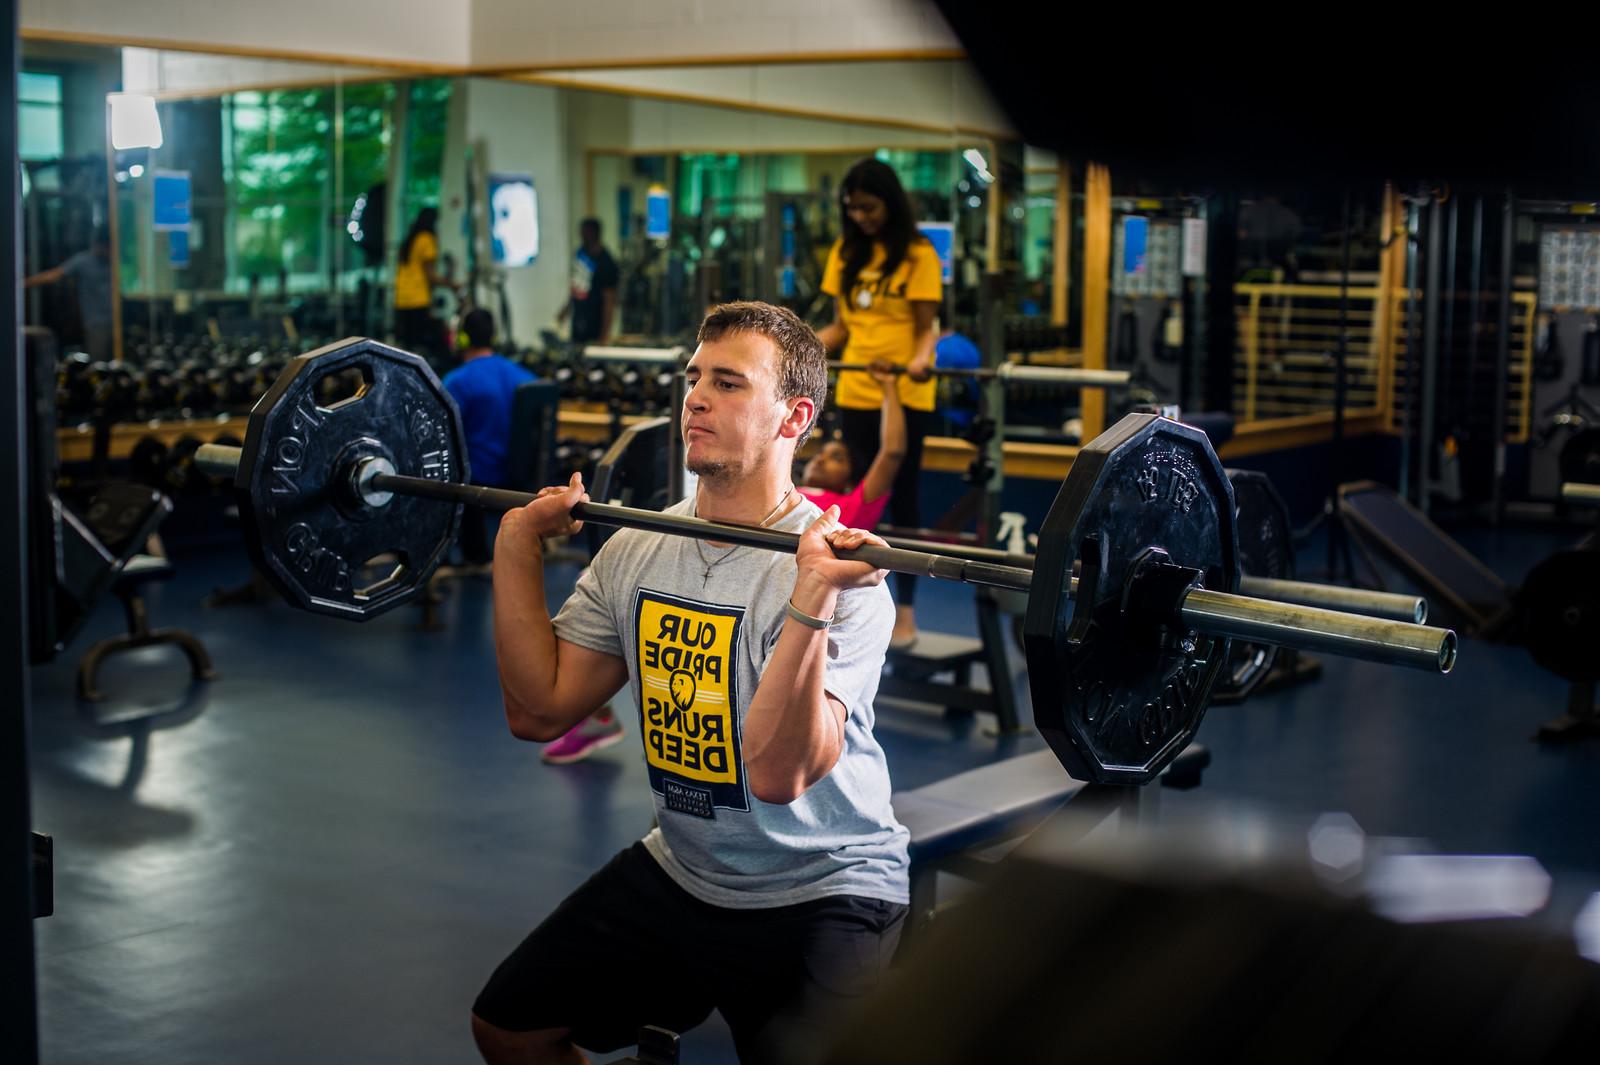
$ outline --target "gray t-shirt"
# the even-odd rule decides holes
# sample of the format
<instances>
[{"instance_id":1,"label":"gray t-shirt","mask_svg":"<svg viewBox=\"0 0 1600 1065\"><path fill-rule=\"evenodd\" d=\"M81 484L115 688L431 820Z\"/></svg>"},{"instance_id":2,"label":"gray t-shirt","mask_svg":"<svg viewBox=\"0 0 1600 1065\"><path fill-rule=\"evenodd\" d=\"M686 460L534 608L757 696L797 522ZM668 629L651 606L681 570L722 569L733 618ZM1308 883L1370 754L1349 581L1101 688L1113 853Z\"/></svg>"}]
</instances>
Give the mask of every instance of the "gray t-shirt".
<instances>
[{"instance_id":1,"label":"gray t-shirt","mask_svg":"<svg viewBox=\"0 0 1600 1065\"><path fill-rule=\"evenodd\" d=\"M832 771L789 805L767 804L751 794L742 766L741 745L743 718L781 632L797 573L795 557L751 548L717 547L680 537L621 529L604 545L553 622L560 639L626 660L659 825L643 842L667 873L690 893L711 904L732 908L769 908L835 895L854 895L902 903L909 902L907 832L894 818L885 755L873 736L874 703L893 618L893 603L885 586L841 592L829 636L824 688L847 708L844 751ZM821 511L804 501L772 527L802 533ZM666 512L692 513L687 499Z\"/></svg>"},{"instance_id":2,"label":"gray t-shirt","mask_svg":"<svg viewBox=\"0 0 1600 1065\"><path fill-rule=\"evenodd\" d=\"M109 328L112 321L109 261L89 249L72 255L62 265L63 275L75 281L82 324L86 330Z\"/></svg>"}]
</instances>

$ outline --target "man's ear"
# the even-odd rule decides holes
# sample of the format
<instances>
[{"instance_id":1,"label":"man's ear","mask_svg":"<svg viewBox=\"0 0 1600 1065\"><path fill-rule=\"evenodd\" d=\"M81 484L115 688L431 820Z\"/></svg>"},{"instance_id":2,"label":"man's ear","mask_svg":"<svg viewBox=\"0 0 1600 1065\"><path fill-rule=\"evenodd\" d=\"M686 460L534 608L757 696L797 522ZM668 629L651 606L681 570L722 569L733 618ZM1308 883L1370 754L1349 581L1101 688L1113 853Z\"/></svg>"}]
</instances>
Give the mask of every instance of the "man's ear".
<instances>
[{"instance_id":1,"label":"man's ear","mask_svg":"<svg viewBox=\"0 0 1600 1065\"><path fill-rule=\"evenodd\" d=\"M817 411L814 403L809 397L801 396L788 401L790 405L789 412L780 427L780 437L796 439L810 427Z\"/></svg>"}]
</instances>

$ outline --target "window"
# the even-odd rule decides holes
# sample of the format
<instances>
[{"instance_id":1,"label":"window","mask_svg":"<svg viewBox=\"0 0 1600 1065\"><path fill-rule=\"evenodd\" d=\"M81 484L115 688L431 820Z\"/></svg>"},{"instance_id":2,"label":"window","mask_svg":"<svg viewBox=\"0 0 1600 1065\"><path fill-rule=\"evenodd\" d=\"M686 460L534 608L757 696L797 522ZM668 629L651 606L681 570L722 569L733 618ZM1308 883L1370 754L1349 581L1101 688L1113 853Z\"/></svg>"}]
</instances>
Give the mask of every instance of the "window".
<instances>
[{"instance_id":1,"label":"window","mask_svg":"<svg viewBox=\"0 0 1600 1065\"><path fill-rule=\"evenodd\" d=\"M452 84L449 79L420 79L411 83L409 102L407 150L405 161L407 172L406 194L407 203L400 216L408 222L422 206L438 206Z\"/></svg>"},{"instance_id":2,"label":"window","mask_svg":"<svg viewBox=\"0 0 1600 1065\"><path fill-rule=\"evenodd\" d=\"M232 207L232 253L229 266L230 288L244 289L252 276L269 283L282 272L292 288L316 288L325 274L323 219L331 216L332 89L316 88L275 92L242 92L225 99L223 136L225 180Z\"/></svg>"},{"instance_id":3,"label":"window","mask_svg":"<svg viewBox=\"0 0 1600 1065\"><path fill-rule=\"evenodd\" d=\"M19 78L18 116L19 126L19 154L21 159L29 161L60 159L64 151L62 108L62 79L59 74L23 71Z\"/></svg>"}]
</instances>

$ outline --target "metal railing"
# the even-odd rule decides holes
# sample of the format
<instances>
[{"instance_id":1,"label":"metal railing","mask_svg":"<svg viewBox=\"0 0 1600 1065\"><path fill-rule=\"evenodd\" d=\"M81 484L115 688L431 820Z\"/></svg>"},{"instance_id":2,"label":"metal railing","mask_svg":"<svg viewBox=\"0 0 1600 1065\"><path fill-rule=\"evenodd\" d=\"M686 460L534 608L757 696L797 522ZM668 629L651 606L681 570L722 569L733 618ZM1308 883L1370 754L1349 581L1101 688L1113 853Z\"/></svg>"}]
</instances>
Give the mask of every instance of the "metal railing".
<instances>
[{"instance_id":1,"label":"metal railing","mask_svg":"<svg viewBox=\"0 0 1600 1065\"><path fill-rule=\"evenodd\" d=\"M1262 425L1291 419L1302 425L1308 416L1332 417L1340 326L1340 286L1274 283L1242 283L1235 286L1237 334L1233 405L1241 425ZM1409 301L1405 289L1392 289L1387 295L1376 285L1351 285L1346 291L1346 415L1381 416L1384 426L1397 430L1404 422L1410 362L1407 347ZM1479 321L1483 324L1473 368L1465 296L1451 303L1457 309L1449 356L1453 384L1471 400L1462 407L1489 419L1493 401L1494 326L1497 322L1496 296L1484 295ZM1516 292L1512 298L1511 340L1504 433L1508 442L1526 442L1531 423L1533 319L1537 296L1531 292Z\"/></svg>"},{"instance_id":2,"label":"metal railing","mask_svg":"<svg viewBox=\"0 0 1600 1065\"><path fill-rule=\"evenodd\" d=\"M1245 423L1331 412L1334 404L1335 370L1340 328L1340 286L1277 283L1250 283L1235 285L1237 301L1234 410ZM1351 286L1348 291L1346 358L1346 411L1377 411L1381 406L1383 344L1380 291L1376 286Z\"/></svg>"}]
</instances>

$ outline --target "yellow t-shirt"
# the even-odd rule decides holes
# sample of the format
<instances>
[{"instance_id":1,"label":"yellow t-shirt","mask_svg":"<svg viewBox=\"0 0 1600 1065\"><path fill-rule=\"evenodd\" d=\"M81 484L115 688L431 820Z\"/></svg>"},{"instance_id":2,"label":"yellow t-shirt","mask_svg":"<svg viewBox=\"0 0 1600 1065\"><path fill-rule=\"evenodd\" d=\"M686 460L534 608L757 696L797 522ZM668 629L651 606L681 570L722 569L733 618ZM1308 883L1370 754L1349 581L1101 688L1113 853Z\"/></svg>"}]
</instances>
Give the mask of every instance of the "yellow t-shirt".
<instances>
[{"instance_id":1,"label":"yellow t-shirt","mask_svg":"<svg viewBox=\"0 0 1600 1065\"><path fill-rule=\"evenodd\" d=\"M842 242L836 241L829 253L821 290L836 297L839 316L849 335L841 361L860 365L882 359L898 365L909 364L913 356L914 327L913 302L939 302L942 298L941 266L936 252L929 241L919 237L909 246L905 259L888 279L881 276L886 251L880 243L849 293L842 293L843 273ZM868 374L851 372L838 376L835 398L836 406L849 409L877 409L882 403L880 386ZM902 403L909 409L929 411L935 408L936 386L935 381L917 382L902 376L898 382Z\"/></svg>"},{"instance_id":2,"label":"yellow t-shirt","mask_svg":"<svg viewBox=\"0 0 1600 1065\"><path fill-rule=\"evenodd\" d=\"M408 309L425 308L431 306L431 288L428 281L426 266L438 258L438 244L434 235L425 231L417 234L411 245L409 255L396 269L394 305L396 309Z\"/></svg>"}]
</instances>

